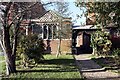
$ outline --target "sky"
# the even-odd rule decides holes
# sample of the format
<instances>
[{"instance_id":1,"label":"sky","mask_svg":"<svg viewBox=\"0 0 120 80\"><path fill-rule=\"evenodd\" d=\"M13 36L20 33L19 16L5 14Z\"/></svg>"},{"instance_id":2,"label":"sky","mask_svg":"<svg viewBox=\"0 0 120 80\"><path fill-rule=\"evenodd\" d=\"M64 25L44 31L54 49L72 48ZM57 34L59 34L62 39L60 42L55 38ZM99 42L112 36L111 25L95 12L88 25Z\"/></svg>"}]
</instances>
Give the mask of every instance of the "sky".
<instances>
[{"instance_id":1,"label":"sky","mask_svg":"<svg viewBox=\"0 0 120 80\"><path fill-rule=\"evenodd\" d=\"M74 1L76 0L58 0L60 1L64 1L69 3L69 12L71 13L69 17L72 17L72 21L74 24L75 25L84 25L86 21L86 17L85 19L84 15L80 18L77 17L77 15L81 15L82 14L82 10L80 10L77 6L76 8ZM46 3L50 1L53 1L51 2L59 1L57 0L42 0L42 2ZM49 10L53 10L53 8L54 7L50 6L46 8ZM84 10L85 10L85 9L84 8Z\"/></svg>"}]
</instances>

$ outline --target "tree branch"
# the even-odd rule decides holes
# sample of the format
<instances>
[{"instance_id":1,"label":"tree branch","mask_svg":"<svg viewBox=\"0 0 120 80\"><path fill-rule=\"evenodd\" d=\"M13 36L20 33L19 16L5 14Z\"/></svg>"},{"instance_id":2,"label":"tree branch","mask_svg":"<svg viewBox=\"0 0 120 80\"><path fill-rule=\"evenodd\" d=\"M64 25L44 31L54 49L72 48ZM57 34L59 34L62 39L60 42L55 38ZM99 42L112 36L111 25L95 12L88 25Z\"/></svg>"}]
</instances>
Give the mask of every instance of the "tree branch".
<instances>
[{"instance_id":1,"label":"tree branch","mask_svg":"<svg viewBox=\"0 0 120 80\"><path fill-rule=\"evenodd\" d=\"M30 8L37 4L37 2L29 6L28 7L27 9L22 11L15 16L9 25L9 28L14 22L14 20L23 15L21 15L21 14L29 10L30 10Z\"/></svg>"}]
</instances>

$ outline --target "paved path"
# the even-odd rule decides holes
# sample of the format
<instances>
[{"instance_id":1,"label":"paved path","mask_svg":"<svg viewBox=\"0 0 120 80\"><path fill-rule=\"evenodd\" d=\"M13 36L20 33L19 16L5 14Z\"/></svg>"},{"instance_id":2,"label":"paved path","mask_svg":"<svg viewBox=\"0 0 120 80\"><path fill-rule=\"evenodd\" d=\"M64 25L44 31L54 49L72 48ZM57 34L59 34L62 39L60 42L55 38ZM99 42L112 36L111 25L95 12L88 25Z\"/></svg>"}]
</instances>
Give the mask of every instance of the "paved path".
<instances>
[{"instance_id":1,"label":"paved path","mask_svg":"<svg viewBox=\"0 0 120 80\"><path fill-rule=\"evenodd\" d=\"M86 80L120 80L120 75L119 75L116 73L105 71L105 69L100 66L94 62L95 61L90 60L90 55L92 54L82 54L78 55L74 55L76 60L76 62L78 66L82 76L86 78Z\"/></svg>"}]
</instances>

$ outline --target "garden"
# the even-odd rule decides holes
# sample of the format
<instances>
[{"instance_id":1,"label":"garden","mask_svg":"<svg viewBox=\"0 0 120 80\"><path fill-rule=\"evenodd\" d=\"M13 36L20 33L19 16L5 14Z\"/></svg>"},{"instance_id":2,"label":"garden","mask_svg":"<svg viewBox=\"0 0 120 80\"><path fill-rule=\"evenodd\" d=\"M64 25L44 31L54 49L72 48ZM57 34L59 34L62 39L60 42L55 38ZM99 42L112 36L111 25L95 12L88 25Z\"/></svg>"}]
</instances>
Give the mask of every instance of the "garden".
<instances>
[{"instance_id":1,"label":"garden","mask_svg":"<svg viewBox=\"0 0 120 80\"><path fill-rule=\"evenodd\" d=\"M120 74L120 49L116 48L118 49L113 50L112 53L112 54L105 56L92 56L92 58L91 59L96 62L96 63L100 65L106 70L114 72Z\"/></svg>"},{"instance_id":2,"label":"garden","mask_svg":"<svg viewBox=\"0 0 120 80\"><path fill-rule=\"evenodd\" d=\"M110 39L110 33L106 31L102 30L104 31L96 31L93 35L92 33L91 39L92 37L91 41L91 45L93 49L93 55L91 59L95 61L96 63L100 65L106 70L118 73L120 73L120 48L116 48L112 47L112 43Z\"/></svg>"},{"instance_id":3,"label":"garden","mask_svg":"<svg viewBox=\"0 0 120 80\"><path fill-rule=\"evenodd\" d=\"M59 80L57 79L63 80L70 79L74 80L78 80L82 79L79 77L81 77L77 67L76 68L75 62L73 58L73 55L62 55L57 58L55 57L57 56L53 55L47 54L48 55L44 55L44 59L43 62L40 63L35 65L33 64L31 64L27 67L23 67L23 66L20 62L22 61L18 60L16 61L16 65L17 73L12 74L9 76L4 76L3 74L3 79L10 79L25 80L29 78L30 79L50 80ZM0 64L3 66L0 69L1 71L2 69L2 74L6 73L5 72L5 63Z\"/></svg>"},{"instance_id":4,"label":"garden","mask_svg":"<svg viewBox=\"0 0 120 80\"><path fill-rule=\"evenodd\" d=\"M10 79L25 80L29 78L29 79L33 79L48 80L59 80L57 79L64 80L69 79L76 80L80 80L81 78L81 76L78 70L78 68L75 63L75 61L72 54L60 55L57 58L56 55L49 54L45 54L43 53L44 47L43 41L36 36L38 35L32 35L28 36L22 36L20 40L19 44L17 48L16 63L16 71L18 72L10 74L9 76L5 75L6 71L5 62L4 56L0 56L0 60L4 62L1 62L0 72L1 70L2 79Z\"/></svg>"}]
</instances>

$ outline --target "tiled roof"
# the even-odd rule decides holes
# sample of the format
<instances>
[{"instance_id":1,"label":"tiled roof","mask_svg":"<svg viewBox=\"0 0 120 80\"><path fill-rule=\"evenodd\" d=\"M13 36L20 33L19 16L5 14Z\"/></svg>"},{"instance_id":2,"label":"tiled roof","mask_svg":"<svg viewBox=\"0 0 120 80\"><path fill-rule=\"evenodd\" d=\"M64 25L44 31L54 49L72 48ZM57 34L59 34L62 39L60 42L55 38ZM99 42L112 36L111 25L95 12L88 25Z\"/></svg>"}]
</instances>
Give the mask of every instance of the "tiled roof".
<instances>
[{"instance_id":1,"label":"tiled roof","mask_svg":"<svg viewBox=\"0 0 120 80\"><path fill-rule=\"evenodd\" d=\"M57 13L53 11L50 10L46 12L43 16L39 18L40 22L55 22L64 18Z\"/></svg>"}]
</instances>

